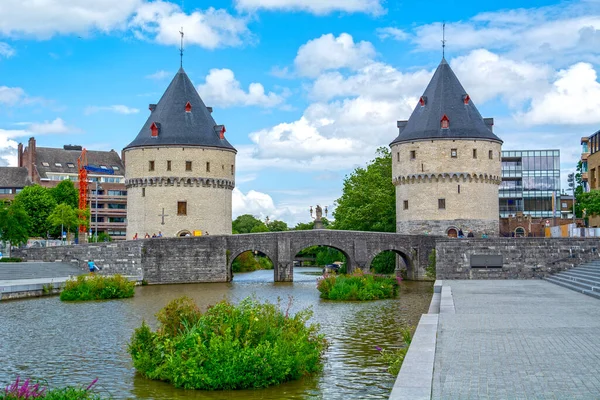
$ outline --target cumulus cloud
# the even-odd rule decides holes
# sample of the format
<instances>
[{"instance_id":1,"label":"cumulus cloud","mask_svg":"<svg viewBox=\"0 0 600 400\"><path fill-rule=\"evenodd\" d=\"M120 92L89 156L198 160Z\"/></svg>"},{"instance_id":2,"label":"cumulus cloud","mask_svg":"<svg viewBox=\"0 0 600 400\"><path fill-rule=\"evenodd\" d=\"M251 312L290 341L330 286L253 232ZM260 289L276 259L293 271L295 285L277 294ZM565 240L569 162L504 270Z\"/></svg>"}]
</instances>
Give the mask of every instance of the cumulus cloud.
<instances>
[{"instance_id":1,"label":"cumulus cloud","mask_svg":"<svg viewBox=\"0 0 600 400\"><path fill-rule=\"evenodd\" d=\"M332 34L324 34L319 38L311 40L300 47L294 62L297 70L302 76L317 77L322 71L345 68L354 69L359 68L369 63L375 55L375 50L373 46L370 42L363 41L355 43L352 36L346 33L342 33L337 38Z\"/></svg>"},{"instance_id":2,"label":"cumulus cloud","mask_svg":"<svg viewBox=\"0 0 600 400\"><path fill-rule=\"evenodd\" d=\"M251 36L247 26L247 19L243 17L234 17L225 10L212 8L202 11L197 10L190 14L184 13L179 6L173 3L162 1L149 2L139 6L129 24L138 38L155 40L159 43L167 45L179 45L181 37L179 32L184 26L184 44L189 45L197 45L209 49L228 46L236 46L242 44L245 39Z\"/></svg>"},{"instance_id":3,"label":"cumulus cloud","mask_svg":"<svg viewBox=\"0 0 600 400\"><path fill-rule=\"evenodd\" d=\"M212 69L207 76L204 84L199 85L197 89L204 100L214 106L229 107L238 105L251 106L272 107L283 103L284 97L275 93L271 92L266 93L263 85L259 83L251 83L246 91L241 87L241 83L235 79L234 73L229 69Z\"/></svg>"},{"instance_id":4,"label":"cumulus cloud","mask_svg":"<svg viewBox=\"0 0 600 400\"><path fill-rule=\"evenodd\" d=\"M375 15L379 15L385 12L380 0L329 0L325 1L321 0L236 0L236 6L239 10L248 11L254 11L262 9L266 10L297 11L303 11L312 13L318 15L324 15L338 11L352 13L365 13Z\"/></svg>"},{"instance_id":5,"label":"cumulus cloud","mask_svg":"<svg viewBox=\"0 0 600 400\"><path fill-rule=\"evenodd\" d=\"M35 134L51 134L72 133L81 132L81 130L75 127L69 126L66 124L64 120L60 118L57 118L52 121L46 121L42 123L31 123L28 127L28 131Z\"/></svg>"},{"instance_id":6,"label":"cumulus cloud","mask_svg":"<svg viewBox=\"0 0 600 400\"><path fill-rule=\"evenodd\" d=\"M3 104L11 106L16 104L26 98L25 92L22 88L14 87L0 86L0 104Z\"/></svg>"},{"instance_id":7,"label":"cumulus cloud","mask_svg":"<svg viewBox=\"0 0 600 400\"><path fill-rule=\"evenodd\" d=\"M75 33L84 34L92 30L96 30L106 32L123 26L127 19L142 2L142 0L98 0L42 1L2 0L0 4L0 34L7 36L29 36L41 39L47 39L58 34L70 34Z\"/></svg>"},{"instance_id":8,"label":"cumulus cloud","mask_svg":"<svg viewBox=\"0 0 600 400\"><path fill-rule=\"evenodd\" d=\"M597 74L592 65L585 63L578 63L566 69L558 72L550 90L543 95L532 99L531 108L521 116L526 123L533 124L595 124L600 123L600 83L597 78Z\"/></svg>"},{"instance_id":9,"label":"cumulus cloud","mask_svg":"<svg viewBox=\"0 0 600 400\"><path fill-rule=\"evenodd\" d=\"M8 44L3 42L0 42L0 56L7 58L8 58L12 57L15 53L14 49Z\"/></svg>"},{"instance_id":10,"label":"cumulus cloud","mask_svg":"<svg viewBox=\"0 0 600 400\"><path fill-rule=\"evenodd\" d=\"M130 107L123 105L112 105L110 106L89 106L85 108L84 113L86 115L90 115L95 113L104 111L127 115L131 114L135 114L139 112L139 109Z\"/></svg>"}]
</instances>

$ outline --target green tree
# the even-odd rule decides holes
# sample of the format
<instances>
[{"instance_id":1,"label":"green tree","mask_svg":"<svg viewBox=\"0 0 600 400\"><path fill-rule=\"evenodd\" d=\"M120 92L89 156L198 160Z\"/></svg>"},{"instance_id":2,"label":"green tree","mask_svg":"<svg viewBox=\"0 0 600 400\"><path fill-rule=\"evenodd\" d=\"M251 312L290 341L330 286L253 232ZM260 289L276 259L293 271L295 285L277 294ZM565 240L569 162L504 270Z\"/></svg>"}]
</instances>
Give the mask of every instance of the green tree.
<instances>
[{"instance_id":1,"label":"green tree","mask_svg":"<svg viewBox=\"0 0 600 400\"><path fill-rule=\"evenodd\" d=\"M269 231L272 232L288 231L289 230L288 225L284 221L274 220L270 222L269 222L267 226Z\"/></svg>"},{"instance_id":2,"label":"green tree","mask_svg":"<svg viewBox=\"0 0 600 400\"><path fill-rule=\"evenodd\" d=\"M336 207L333 214L335 219L334 229L385 232L395 232L396 228L395 191L392 181L392 162L390 150L381 146L377 151L376 158L368 164L366 168L358 167L344 180L342 196L336 202Z\"/></svg>"},{"instance_id":3,"label":"green tree","mask_svg":"<svg viewBox=\"0 0 600 400\"><path fill-rule=\"evenodd\" d=\"M586 209L586 216L591 216L600 215L600 190L593 190L587 193L581 193L578 197L576 205L576 208L578 204L581 210Z\"/></svg>"},{"instance_id":4,"label":"green tree","mask_svg":"<svg viewBox=\"0 0 600 400\"><path fill-rule=\"evenodd\" d=\"M71 229L77 227L79 223L78 210L74 208L70 205L66 203L61 203L56 206L52 212L48 217L48 220L52 226L59 227L61 228L61 241L62 239L62 232L66 229L69 235Z\"/></svg>"},{"instance_id":5,"label":"green tree","mask_svg":"<svg viewBox=\"0 0 600 400\"><path fill-rule=\"evenodd\" d=\"M583 218L583 209L586 209L586 216L591 215L590 212L582 202L583 200L582 195L586 194L584 191L582 175L583 173L583 165L580 160L577 165L575 177L575 181L576 185L575 190L575 212L576 218Z\"/></svg>"},{"instance_id":6,"label":"green tree","mask_svg":"<svg viewBox=\"0 0 600 400\"><path fill-rule=\"evenodd\" d=\"M14 202L10 205L6 202L0 202L0 240L5 243L8 243L9 253L9 258L11 255L11 248L13 245L18 246L27 242L29 237L28 230L29 232L30 219L23 207L18 203Z\"/></svg>"},{"instance_id":7,"label":"green tree","mask_svg":"<svg viewBox=\"0 0 600 400\"><path fill-rule=\"evenodd\" d=\"M269 230L267 226L263 223L260 223L262 224L257 225L252 228L251 233L258 233L265 232L269 232Z\"/></svg>"},{"instance_id":8,"label":"green tree","mask_svg":"<svg viewBox=\"0 0 600 400\"><path fill-rule=\"evenodd\" d=\"M26 186L15 198L14 202L20 205L30 218L29 235L33 237L46 237L53 227L47 218L56 206L56 202L48 189L38 185Z\"/></svg>"},{"instance_id":9,"label":"green tree","mask_svg":"<svg viewBox=\"0 0 600 400\"><path fill-rule=\"evenodd\" d=\"M262 225L266 227L264 223L260 220L249 214L245 214L237 217L232 223L232 230L234 234L238 234L251 233L255 227Z\"/></svg>"},{"instance_id":10,"label":"green tree","mask_svg":"<svg viewBox=\"0 0 600 400\"><path fill-rule=\"evenodd\" d=\"M77 189L74 186L73 182L69 180L62 180L56 187L49 189L52 196L55 200L57 204L67 204L74 208L78 208L78 201L79 197Z\"/></svg>"}]
</instances>

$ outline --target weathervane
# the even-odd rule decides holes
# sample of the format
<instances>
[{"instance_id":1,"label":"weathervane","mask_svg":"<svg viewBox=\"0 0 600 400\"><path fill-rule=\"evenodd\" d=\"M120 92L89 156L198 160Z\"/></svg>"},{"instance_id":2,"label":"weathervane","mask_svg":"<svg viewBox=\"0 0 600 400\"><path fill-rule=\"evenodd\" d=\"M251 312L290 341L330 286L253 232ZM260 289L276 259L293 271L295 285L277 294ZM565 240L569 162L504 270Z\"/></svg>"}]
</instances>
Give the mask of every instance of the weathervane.
<instances>
[{"instance_id":1,"label":"weathervane","mask_svg":"<svg viewBox=\"0 0 600 400\"><path fill-rule=\"evenodd\" d=\"M180 67L182 67L183 57L183 40L184 36L183 27L181 27L181 29L179 32L181 36L180 53Z\"/></svg>"},{"instance_id":2,"label":"weathervane","mask_svg":"<svg viewBox=\"0 0 600 400\"><path fill-rule=\"evenodd\" d=\"M445 58L445 42L446 44L445 35L445 21L444 21L442 26L443 30L442 48L443 52L443 58Z\"/></svg>"}]
</instances>

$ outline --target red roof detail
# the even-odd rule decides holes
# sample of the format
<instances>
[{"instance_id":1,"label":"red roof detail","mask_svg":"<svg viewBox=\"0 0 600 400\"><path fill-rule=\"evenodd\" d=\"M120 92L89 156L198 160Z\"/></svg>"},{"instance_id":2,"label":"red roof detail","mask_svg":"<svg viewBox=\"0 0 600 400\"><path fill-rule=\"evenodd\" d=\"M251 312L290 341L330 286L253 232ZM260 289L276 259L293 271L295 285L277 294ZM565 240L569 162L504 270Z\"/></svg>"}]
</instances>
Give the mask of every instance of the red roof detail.
<instances>
[{"instance_id":1,"label":"red roof detail","mask_svg":"<svg viewBox=\"0 0 600 400\"><path fill-rule=\"evenodd\" d=\"M468 104L470 100L470 97L467 93L464 97L464 104L466 105Z\"/></svg>"},{"instance_id":2,"label":"red roof detail","mask_svg":"<svg viewBox=\"0 0 600 400\"><path fill-rule=\"evenodd\" d=\"M155 122L153 122L150 128L151 132L151 136L153 137L157 137L159 132L159 130Z\"/></svg>"},{"instance_id":3,"label":"red roof detail","mask_svg":"<svg viewBox=\"0 0 600 400\"><path fill-rule=\"evenodd\" d=\"M226 131L225 126L223 126L220 132L220 138L221 140L224 139L224 134Z\"/></svg>"},{"instance_id":4,"label":"red roof detail","mask_svg":"<svg viewBox=\"0 0 600 400\"><path fill-rule=\"evenodd\" d=\"M192 107L189 101L188 101L185 106L185 111L187 112L191 112Z\"/></svg>"},{"instance_id":5,"label":"red roof detail","mask_svg":"<svg viewBox=\"0 0 600 400\"><path fill-rule=\"evenodd\" d=\"M426 98L423 96L421 96L419 100L419 104L422 106L425 106L426 102Z\"/></svg>"},{"instance_id":6,"label":"red roof detail","mask_svg":"<svg viewBox=\"0 0 600 400\"><path fill-rule=\"evenodd\" d=\"M448 129L449 127L449 118L444 114L441 120L441 128L444 129Z\"/></svg>"}]
</instances>

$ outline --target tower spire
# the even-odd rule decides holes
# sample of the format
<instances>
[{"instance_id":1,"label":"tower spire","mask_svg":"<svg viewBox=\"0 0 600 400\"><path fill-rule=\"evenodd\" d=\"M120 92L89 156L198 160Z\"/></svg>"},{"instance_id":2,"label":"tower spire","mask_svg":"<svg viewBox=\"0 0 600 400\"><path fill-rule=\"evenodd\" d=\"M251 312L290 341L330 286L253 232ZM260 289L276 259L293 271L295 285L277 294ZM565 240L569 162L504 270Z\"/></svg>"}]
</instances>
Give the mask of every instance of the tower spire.
<instances>
[{"instance_id":1,"label":"tower spire","mask_svg":"<svg viewBox=\"0 0 600 400\"><path fill-rule=\"evenodd\" d=\"M181 27L181 29L179 32L181 36L180 53L180 66L182 69L183 57L183 40L184 36L183 27Z\"/></svg>"},{"instance_id":2,"label":"tower spire","mask_svg":"<svg viewBox=\"0 0 600 400\"><path fill-rule=\"evenodd\" d=\"M442 27L443 32L442 45L443 58L445 58L445 46L446 42L445 37L445 22L444 20Z\"/></svg>"}]
</instances>

